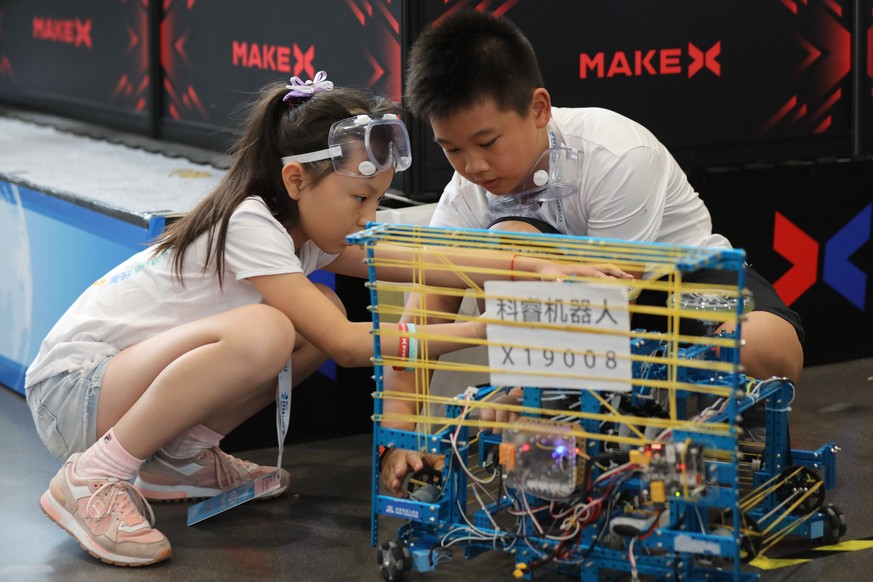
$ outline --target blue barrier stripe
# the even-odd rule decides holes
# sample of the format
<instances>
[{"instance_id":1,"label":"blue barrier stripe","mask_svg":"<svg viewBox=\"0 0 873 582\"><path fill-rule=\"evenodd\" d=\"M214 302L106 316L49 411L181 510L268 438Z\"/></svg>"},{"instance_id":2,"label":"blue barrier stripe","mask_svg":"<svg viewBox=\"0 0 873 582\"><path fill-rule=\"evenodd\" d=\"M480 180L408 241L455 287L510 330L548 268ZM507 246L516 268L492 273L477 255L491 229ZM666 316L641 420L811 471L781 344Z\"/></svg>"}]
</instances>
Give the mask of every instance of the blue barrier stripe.
<instances>
[{"instance_id":1,"label":"blue barrier stripe","mask_svg":"<svg viewBox=\"0 0 873 582\"><path fill-rule=\"evenodd\" d=\"M11 184L18 188L23 207L26 209L80 229L110 241L127 246L138 251L143 249L145 244L148 240L149 230L145 221L141 226L131 223L105 213L98 207L89 208L18 184Z\"/></svg>"}]
</instances>

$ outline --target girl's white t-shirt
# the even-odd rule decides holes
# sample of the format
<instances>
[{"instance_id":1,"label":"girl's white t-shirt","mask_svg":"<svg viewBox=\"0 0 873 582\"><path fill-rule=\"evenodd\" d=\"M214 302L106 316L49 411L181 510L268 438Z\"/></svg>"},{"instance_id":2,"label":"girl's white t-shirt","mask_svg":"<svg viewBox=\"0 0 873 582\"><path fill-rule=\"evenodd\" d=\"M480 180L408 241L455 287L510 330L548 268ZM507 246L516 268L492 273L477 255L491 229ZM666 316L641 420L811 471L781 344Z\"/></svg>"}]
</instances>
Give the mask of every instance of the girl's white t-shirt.
<instances>
[{"instance_id":1,"label":"girl's white t-shirt","mask_svg":"<svg viewBox=\"0 0 873 582\"><path fill-rule=\"evenodd\" d=\"M214 252L206 269L208 236L203 233L186 251L181 284L173 268L172 252L164 252L156 256L151 248L143 250L116 267L89 287L58 321L41 344L39 352L27 371L25 386L30 386L52 376L69 371L100 357L111 356L128 347L176 326L246 305L262 302L262 297L249 281L249 277L290 273L308 274L331 263L338 256L325 253L310 241L298 249L285 229L271 214L262 199L252 196L240 204L230 217L225 246L225 268L223 287L219 287Z\"/></svg>"}]
</instances>

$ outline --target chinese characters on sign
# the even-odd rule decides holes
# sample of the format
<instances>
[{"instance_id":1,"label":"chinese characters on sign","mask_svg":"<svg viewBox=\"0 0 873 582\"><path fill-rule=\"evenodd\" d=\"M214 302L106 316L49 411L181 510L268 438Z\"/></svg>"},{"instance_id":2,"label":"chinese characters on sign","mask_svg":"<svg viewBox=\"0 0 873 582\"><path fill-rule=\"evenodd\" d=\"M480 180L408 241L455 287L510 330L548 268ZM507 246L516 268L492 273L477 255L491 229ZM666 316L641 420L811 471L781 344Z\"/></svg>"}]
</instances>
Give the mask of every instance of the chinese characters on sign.
<instances>
[{"instance_id":1,"label":"chinese characters on sign","mask_svg":"<svg viewBox=\"0 0 873 582\"><path fill-rule=\"evenodd\" d=\"M492 385L504 386L558 387L627 392L631 389L631 369L629 332L628 291L623 285L607 285L583 282L528 282L488 281L485 286L487 317L505 322L488 324L488 351Z\"/></svg>"}]
</instances>

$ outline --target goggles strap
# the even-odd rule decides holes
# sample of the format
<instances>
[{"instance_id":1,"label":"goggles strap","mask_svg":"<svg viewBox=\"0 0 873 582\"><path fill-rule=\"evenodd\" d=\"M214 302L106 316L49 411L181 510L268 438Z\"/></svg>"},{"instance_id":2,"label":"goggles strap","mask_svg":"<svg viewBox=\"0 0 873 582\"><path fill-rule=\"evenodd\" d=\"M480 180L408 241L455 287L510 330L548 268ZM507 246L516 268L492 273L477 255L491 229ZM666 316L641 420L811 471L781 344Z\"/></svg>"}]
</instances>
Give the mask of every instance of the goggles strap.
<instances>
[{"instance_id":1,"label":"goggles strap","mask_svg":"<svg viewBox=\"0 0 873 582\"><path fill-rule=\"evenodd\" d=\"M282 157L281 159L284 165L291 162L306 163L328 159L342 156L342 146L336 145L323 150L290 156Z\"/></svg>"}]
</instances>

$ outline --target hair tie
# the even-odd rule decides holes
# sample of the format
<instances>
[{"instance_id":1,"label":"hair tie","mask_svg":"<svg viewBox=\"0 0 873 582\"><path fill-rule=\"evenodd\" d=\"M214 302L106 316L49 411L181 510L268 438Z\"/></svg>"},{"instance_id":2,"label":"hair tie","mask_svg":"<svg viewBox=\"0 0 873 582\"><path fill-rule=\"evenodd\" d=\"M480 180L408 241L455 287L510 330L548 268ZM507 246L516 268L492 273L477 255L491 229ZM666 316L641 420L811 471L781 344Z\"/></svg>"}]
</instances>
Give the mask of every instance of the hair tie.
<instances>
[{"instance_id":1,"label":"hair tie","mask_svg":"<svg viewBox=\"0 0 873 582\"><path fill-rule=\"evenodd\" d=\"M314 94L332 90L334 86L333 82L327 80L327 76L325 71L318 71L313 79L304 82L297 76L291 77L290 84L285 87L291 91L284 96L283 101L288 101L293 98L309 98Z\"/></svg>"}]
</instances>

